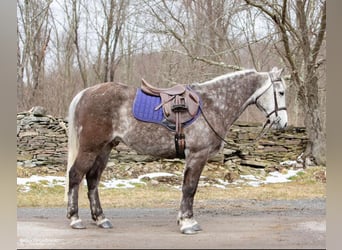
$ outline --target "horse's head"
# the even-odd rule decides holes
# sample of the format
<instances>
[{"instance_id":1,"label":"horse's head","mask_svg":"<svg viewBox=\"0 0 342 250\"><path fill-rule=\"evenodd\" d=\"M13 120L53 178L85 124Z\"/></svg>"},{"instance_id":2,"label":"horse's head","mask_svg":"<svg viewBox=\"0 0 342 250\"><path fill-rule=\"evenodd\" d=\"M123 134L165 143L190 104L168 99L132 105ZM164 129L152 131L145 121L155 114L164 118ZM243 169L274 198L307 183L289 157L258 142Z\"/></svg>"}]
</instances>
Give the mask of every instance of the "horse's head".
<instances>
[{"instance_id":1,"label":"horse's head","mask_svg":"<svg viewBox=\"0 0 342 250\"><path fill-rule=\"evenodd\" d=\"M268 123L270 123L273 128L280 129L284 129L287 125L288 118L287 116L285 96L285 91L286 89L284 81L281 77L282 69L278 70L275 66L268 74L268 77L262 88L263 90L255 99L255 104L261 111L265 113Z\"/></svg>"}]
</instances>

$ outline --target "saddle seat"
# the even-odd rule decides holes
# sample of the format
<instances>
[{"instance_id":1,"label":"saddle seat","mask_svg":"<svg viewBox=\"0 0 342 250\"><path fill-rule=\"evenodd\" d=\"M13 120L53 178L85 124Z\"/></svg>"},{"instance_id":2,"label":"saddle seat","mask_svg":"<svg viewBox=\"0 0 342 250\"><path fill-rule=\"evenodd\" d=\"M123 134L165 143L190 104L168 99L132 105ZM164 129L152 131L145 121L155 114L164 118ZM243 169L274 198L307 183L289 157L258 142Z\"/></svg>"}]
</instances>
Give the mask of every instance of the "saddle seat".
<instances>
[{"instance_id":1,"label":"saddle seat","mask_svg":"<svg viewBox=\"0 0 342 250\"><path fill-rule=\"evenodd\" d=\"M170 88L158 88L148 83L142 78L141 90L147 94L161 97L161 101L160 105L156 106L155 109L163 108L165 118L170 122L175 124L178 122L182 124L187 122L194 118L197 114L199 109L200 103L200 99L198 95L192 90L184 85L178 84ZM179 120L176 119L176 114L179 114Z\"/></svg>"},{"instance_id":2,"label":"saddle seat","mask_svg":"<svg viewBox=\"0 0 342 250\"><path fill-rule=\"evenodd\" d=\"M166 94L171 96L175 95L179 95L183 94L186 90L186 88L184 85L178 84L169 88L158 88L148 83L143 79L142 80L142 84L141 86L143 91L148 94L155 96L160 96L161 93Z\"/></svg>"},{"instance_id":3,"label":"saddle seat","mask_svg":"<svg viewBox=\"0 0 342 250\"><path fill-rule=\"evenodd\" d=\"M154 108L157 110L163 108L164 117L166 121L175 125L175 145L177 156L181 158L185 158L185 136L183 132L183 125L194 118L198 114L200 110L200 98L197 93L188 87L184 85L178 84L170 88L158 88L153 86L142 79L141 90L147 94L154 96L160 96L162 102Z\"/></svg>"}]
</instances>

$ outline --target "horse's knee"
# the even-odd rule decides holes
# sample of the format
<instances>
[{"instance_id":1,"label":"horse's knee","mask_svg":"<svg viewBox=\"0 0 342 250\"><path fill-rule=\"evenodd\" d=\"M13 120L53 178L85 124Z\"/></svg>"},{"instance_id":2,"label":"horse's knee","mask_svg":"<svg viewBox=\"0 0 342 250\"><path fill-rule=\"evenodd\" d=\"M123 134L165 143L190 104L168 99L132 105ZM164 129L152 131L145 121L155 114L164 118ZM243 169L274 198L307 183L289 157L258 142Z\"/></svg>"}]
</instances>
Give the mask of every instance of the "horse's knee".
<instances>
[{"instance_id":1,"label":"horse's knee","mask_svg":"<svg viewBox=\"0 0 342 250\"><path fill-rule=\"evenodd\" d=\"M183 195L190 196L188 197L193 197L195 195L197 188L197 182L196 184L194 183L183 183L182 189Z\"/></svg>"},{"instance_id":2,"label":"horse's knee","mask_svg":"<svg viewBox=\"0 0 342 250\"><path fill-rule=\"evenodd\" d=\"M81 182L83 178L83 174L78 171L77 171L75 167L72 167L69 171L68 175L69 179L68 182L69 180L69 188L73 188L75 186L79 185Z\"/></svg>"}]
</instances>

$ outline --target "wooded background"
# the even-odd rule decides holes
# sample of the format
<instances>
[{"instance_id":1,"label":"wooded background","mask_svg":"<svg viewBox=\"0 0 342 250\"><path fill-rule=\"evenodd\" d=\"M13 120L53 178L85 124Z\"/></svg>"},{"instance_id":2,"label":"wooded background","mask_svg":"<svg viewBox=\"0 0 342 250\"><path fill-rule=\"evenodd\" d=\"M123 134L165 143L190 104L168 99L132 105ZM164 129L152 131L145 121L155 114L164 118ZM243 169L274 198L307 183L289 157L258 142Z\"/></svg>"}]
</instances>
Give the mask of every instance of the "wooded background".
<instances>
[{"instance_id":1,"label":"wooded background","mask_svg":"<svg viewBox=\"0 0 342 250\"><path fill-rule=\"evenodd\" d=\"M182 0L175 1L161 0L17 0L17 112L27 110L38 105L45 107L50 114L61 117L67 116L68 106L74 95L82 89L100 82L117 81L134 86L139 86L142 78L156 85L169 86L175 83L188 83L204 81L225 73L243 69L254 68L259 71L268 71L275 66L285 69L284 73L287 83L287 104L290 125L306 127L309 139L305 156L310 157L318 164L325 164L326 136L326 1L322 0ZM251 106L244 113L240 119L248 121L263 121L263 114Z\"/></svg>"}]
</instances>

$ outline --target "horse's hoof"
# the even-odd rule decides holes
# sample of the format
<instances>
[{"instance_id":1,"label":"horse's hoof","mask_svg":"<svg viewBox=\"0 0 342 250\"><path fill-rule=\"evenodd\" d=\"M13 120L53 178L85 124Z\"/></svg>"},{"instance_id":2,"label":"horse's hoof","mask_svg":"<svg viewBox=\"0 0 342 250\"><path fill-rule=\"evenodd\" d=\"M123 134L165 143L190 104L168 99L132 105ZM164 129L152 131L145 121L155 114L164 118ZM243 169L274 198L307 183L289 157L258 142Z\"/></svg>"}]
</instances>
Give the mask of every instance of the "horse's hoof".
<instances>
[{"instance_id":1,"label":"horse's hoof","mask_svg":"<svg viewBox=\"0 0 342 250\"><path fill-rule=\"evenodd\" d=\"M199 231L202 231L202 229L198 223L197 222L197 221L192 218L186 218L182 219L178 219L178 224L181 225L180 231L184 234L195 234Z\"/></svg>"},{"instance_id":2,"label":"horse's hoof","mask_svg":"<svg viewBox=\"0 0 342 250\"><path fill-rule=\"evenodd\" d=\"M196 234L199 232L195 230L191 227L188 227L186 228L181 229L181 233L183 234L190 235Z\"/></svg>"},{"instance_id":3,"label":"horse's hoof","mask_svg":"<svg viewBox=\"0 0 342 250\"><path fill-rule=\"evenodd\" d=\"M110 221L106 218L104 219L103 219L99 221L97 221L97 226L104 229L108 229L113 228L113 226Z\"/></svg>"},{"instance_id":4,"label":"horse's hoof","mask_svg":"<svg viewBox=\"0 0 342 250\"><path fill-rule=\"evenodd\" d=\"M71 228L76 229L84 229L86 228L81 219L75 219L77 220L72 220L70 224Z\"/></svg>"},{"instance_id":5,"label":"horse's hoof","mask_svg":"<svg viewBox=\"0 0 342 250\"><path fill-rule=\"evenodd\" d=\"M195 231L202 231L202 229L198 223L194 225L193 224L192 229Z\"/></svg>"}]
</instances>

